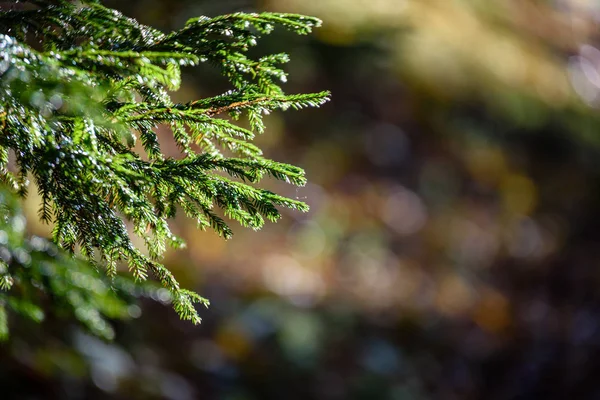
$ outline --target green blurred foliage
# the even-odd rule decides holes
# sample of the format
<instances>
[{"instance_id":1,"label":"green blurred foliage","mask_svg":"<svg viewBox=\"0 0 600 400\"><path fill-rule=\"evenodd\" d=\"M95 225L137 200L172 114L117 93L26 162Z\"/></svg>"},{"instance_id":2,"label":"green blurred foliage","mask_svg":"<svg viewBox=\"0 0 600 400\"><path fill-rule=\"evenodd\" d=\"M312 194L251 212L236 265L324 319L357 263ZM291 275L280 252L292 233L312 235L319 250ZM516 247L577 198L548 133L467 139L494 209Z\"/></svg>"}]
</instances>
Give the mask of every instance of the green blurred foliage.
<instances>
[{"instance_id":1,"label":"green blurred foliage","mask_svg":"<svg viewBox=\"0 0 600 400\"><path fill-rule=\"evenodd\" d=\"M134 297L134 284L118 276L112 283L87 263L64 253L49 241L38 236L28 237L25 233L25 219L21 211L18 200L7 188L0 188L3 218L0 222L0 337L4 341L8 336L8 309L20 316L39 323L43 321L48 311L55 318L60 317L69 323L69 318L77 320L91 332L105 339L114 339L114 332L106 318L124 318L128 316L128 305L124 299Z\"/></svg>"}]
</instances>

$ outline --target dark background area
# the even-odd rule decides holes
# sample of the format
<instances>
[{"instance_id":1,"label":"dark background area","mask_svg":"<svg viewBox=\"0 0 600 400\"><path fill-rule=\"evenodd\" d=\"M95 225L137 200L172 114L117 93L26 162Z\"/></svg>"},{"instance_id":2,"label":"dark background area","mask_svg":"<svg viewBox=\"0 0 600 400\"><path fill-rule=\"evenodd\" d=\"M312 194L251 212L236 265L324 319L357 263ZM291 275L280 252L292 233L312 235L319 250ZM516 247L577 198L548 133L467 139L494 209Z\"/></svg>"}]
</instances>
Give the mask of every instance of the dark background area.
<instances>
[{"instance_id":1,"label":"dark background area","mask_svg":"<svg viewBox=\"0 0 600 400\"><path fill-rule=\"evenodd\" d=\"M192 16L259 10L299 12L322 17L325 25L310 37L296 37L279 30L262 41L256 53L286 52L290 54L288 93L331 90L333 100L322 108L268 116L266 133L256 141L269 157L306 168L310 184L306 188L272 187L311 204L310 214L287 212L283 220L256 233L238 228L234 238L226 242L211 232L198 232L191 221L177 220L177 232L188 240L187 250L170 252L167 261L182 283L212 300L199 327L180 321L170 308L149 300L132 309L133 320L116 322L117 338L109 344L86 334L70 322L51 318L41 325L13 324L12 340L0 348L2 399L212 399L235 400L272 399L600 399L600 127L597 108L600 97L600 52L597 38L599 9L590 1L508 1L497 4L479 1L344 0L194 1L137 0L104 2L143 22L167 30L179 28ZM173 98L184 101L229 90L215 70L205 67L186 70L183 87ZM34 221L37 199L28 199Z\"/></svg>"}]
</instances>

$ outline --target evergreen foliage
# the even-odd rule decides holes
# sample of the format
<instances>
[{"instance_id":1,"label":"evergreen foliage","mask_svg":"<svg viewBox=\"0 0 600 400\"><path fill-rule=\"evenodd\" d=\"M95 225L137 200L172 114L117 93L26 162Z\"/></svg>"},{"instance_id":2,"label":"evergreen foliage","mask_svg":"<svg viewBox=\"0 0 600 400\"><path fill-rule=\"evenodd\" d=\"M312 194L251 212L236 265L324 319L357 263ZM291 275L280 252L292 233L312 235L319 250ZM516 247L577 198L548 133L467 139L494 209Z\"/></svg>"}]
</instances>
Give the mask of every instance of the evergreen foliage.
<instances>
[{"instance_id":1,"label":"evergreen foliage","mask_svg":"<svg viewBox=\"0 0 600 400\"><path fill-rule=\"evenodd\" d=\"M6 188L1 194L6 241L0 231L1 282L0 303L38 320L43 315L38 303L43 299L68 305L80 321L97 333L108 337L112 334L101 316L122 316L125 306L116 293L135 293L135 289L119 282L119 265L126 265L136 281L144 281L151 273L168 292L175 310L184 319L201 322L194 303L208 304L207 300L195 293L181 288L171 272L159 261L168 246L180 247L185 244L169 230L169 222L179 211L196 220L200 228L211 228L227 239L233 234L224 216L254 230L280 218L279 206L306 211L307 205L256 186L266 175L296 185L305 185L305 174L300 168L265 158L251 140L264 131L262 116L274 110L298 109L319 106L327 100L328 93L286 94L279 85L287 79L281 65L289 60L286 54L269 55L256 60L247 56L247 50L277 25L303 35L321 23L318 19L292 14L270 13L251 14L239 13L212 18L202 17L189 20L181 30L166 34L137 22L95 1L31 0L0 9L0 176ZM233 89L221 95L181 104L174 103L168 94L181 86L181 67L205 62L215 65L231 83ZM27 238L10 223L20 217L14 195L26 196L29 179L34 180L42 200L39 217L54 226L51 240L72 256L66 256L42 238ZM158 126L168 126L182 156L175 158L164 157L157 132ZM144 239L145 252L132 244L131 234ZM6 332L6 312L0 307L0 332ZM94 270L105 268L108 280ZM247 118L247 128L236 120Z\"/></svg>"}]
</instances>

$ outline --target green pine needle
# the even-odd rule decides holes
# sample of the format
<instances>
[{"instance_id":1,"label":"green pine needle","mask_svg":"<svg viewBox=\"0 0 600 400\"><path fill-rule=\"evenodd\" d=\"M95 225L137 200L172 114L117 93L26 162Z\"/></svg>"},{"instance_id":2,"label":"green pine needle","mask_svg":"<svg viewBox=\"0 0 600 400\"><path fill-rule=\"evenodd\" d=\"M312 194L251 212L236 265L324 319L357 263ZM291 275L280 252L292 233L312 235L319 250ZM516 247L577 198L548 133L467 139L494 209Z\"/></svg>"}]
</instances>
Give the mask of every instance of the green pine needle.
<instances>
[{"instance_id":1,"label":"green pine needle","mask_svg":"<svg viewBox=\"0 0 600 400\"><path fill-rule=\"evenodd\" d=\"M103 265L114 286L120 265L124 265L138 282L153 276L167 290L174 309L184 319L200 323L196 302L208 306L208 300L182 288L160 260L169 246L180 248L185 244L171 232L169 222L180 211L197 222L200 229L210 228L225 238L231 237L230 219L254 230L280 218L280 206L307 212L307 204L255 187L266 176L298 186L307 183L303 169L264 158L260 149L250 141L264 131L263 116L273 111L320 106L329 99L329 93L285 94L281 86L288 76L280 67L289 60L287 54L275 54L252 60L246 51L277 26L302 35L321 25L318 19L294 14L272 13L238 13L211 18L205 17L190 19L182 29L165 34L101 5L99 1L33 0L21 2L22 6L0 11L0 176L4 188L0 188L0 205L12 204L11 195L27 195L28 179L34 180L42 200L39 219L54 225L52 239L64 251L77 253L90 263L84 264L72 257L68 263L57 250L42 267L36 264L26 271L17 257L3 258L2 253L18 252L19 242L28 239L15 230L12 244L0 241L0 337L7 336L7 310L13 310L37 321L43 320L43 310L25 288L33 282L71 309L78 320L94 332L110 339L112 331L103 316L122 316L105 280L89 272L89 265ZM181 85L181 68L206 62L215 65L233 86L231 90L221 95L181 104L174 103L168 93ZM171 159L162 154L158 132L161 126L170 128L181 155ZM4 212L6 232L12 230L10 218L20 212L14 204ZM129 230L144 240L145 252L133 245ZM234 122L246 115L249 130ZM16 157L9 169L9 151ZM143 153L134 146L139 140ZM42 43L34 49L28 43Z\"/></svg>"}]
</instances>

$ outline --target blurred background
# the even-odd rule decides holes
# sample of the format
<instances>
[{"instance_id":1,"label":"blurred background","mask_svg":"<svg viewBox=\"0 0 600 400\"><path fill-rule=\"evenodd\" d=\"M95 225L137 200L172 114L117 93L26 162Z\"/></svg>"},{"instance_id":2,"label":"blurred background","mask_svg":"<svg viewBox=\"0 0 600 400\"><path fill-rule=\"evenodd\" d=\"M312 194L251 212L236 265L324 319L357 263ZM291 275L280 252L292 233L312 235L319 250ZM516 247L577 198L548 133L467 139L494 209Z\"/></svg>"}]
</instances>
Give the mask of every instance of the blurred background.
<instances>
[{"instance_id":1,"label":"blurred background","mask_svg":"<svg viewBox=\"0 0 600 400\"><path fill-rule=\"evenodd\" d=\"M297 37L280 30L259 43L259 54L285 51L291 55L289 83L283 88L289 92L332 90L333 100L320 109L269 115L266 133L256 141L268 157L305 167L310 184L299 189L270 182L273 189L311 204L310 214L287 212L282 220L257 233L236 227L234 239L225 241L212 232L198 232L192 222L178 218L175 230L189 242L187 250L170 252L166 262L183 284L212 300L199 327L181 321L170 308L148 300L131 309L132 321L116 322L117 338L109 344L84 333L67 321L50 319L41 326L15 326L11 343L0 348L0 382L4 399L217 399L221 400L298 399L600 399L600 189L600 3L593 0L267 0L111 0L107 4L162 30L177 29L193 16L262 10L304 13L322 18L325 25L310 37ZM214 68L187 69L183 87L173 97L181 102L229 90ZM30 213L35 221L37 206L33 198ZM41 233L48 227L31 227Z\"/></svg>"}]
</instances>

